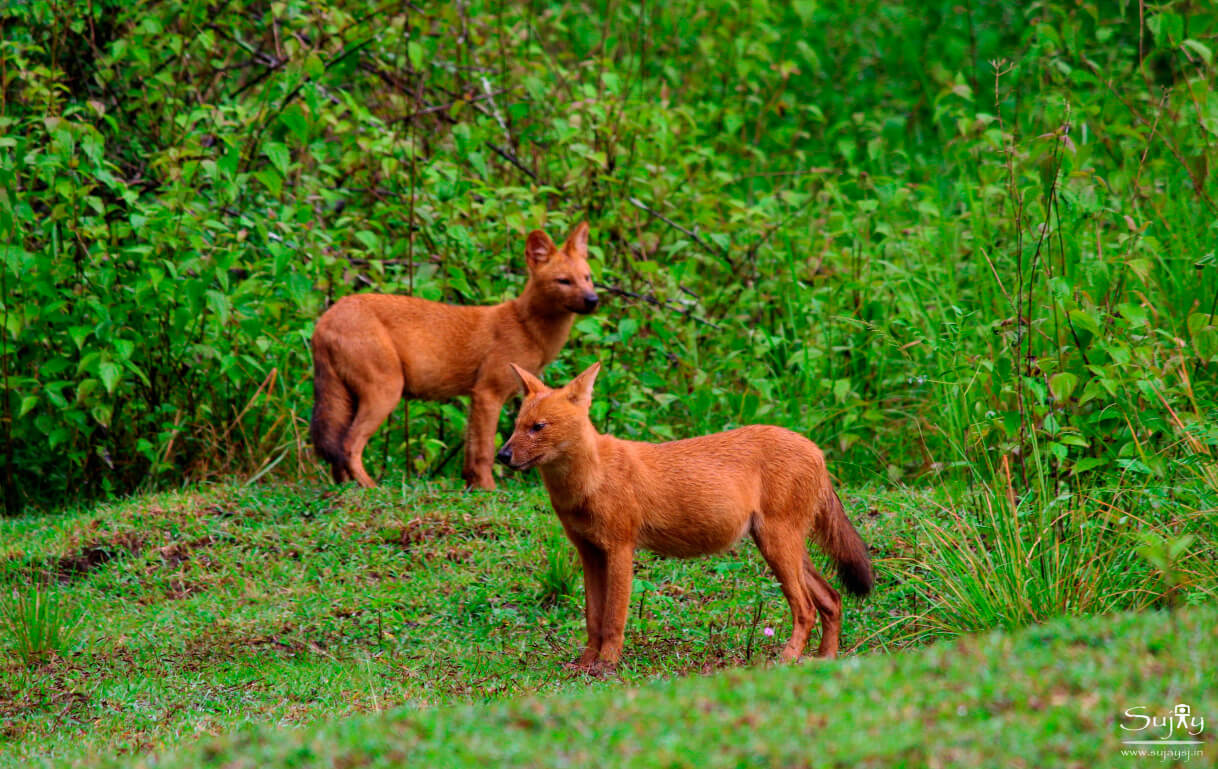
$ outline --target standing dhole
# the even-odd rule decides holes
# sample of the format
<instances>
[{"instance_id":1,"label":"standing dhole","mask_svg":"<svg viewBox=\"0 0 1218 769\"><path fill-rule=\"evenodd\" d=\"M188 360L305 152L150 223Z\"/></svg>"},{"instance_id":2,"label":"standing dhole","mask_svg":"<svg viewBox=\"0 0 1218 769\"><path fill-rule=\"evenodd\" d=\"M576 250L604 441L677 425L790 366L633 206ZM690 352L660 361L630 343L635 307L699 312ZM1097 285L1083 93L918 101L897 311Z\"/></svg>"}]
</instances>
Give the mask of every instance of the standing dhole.
<instances>
[{"instance_id":1,"label":"standing dhole","mask_svg":"<svg viewBox=\"0 0 1218 769\"><path fill-rule=\"evenodd\" d=\"M376 486L362 464L362 450L401 399L447 400L462 395L470 396L463 476L470 487L494 489L492 466L496 425L502 405L520 386L507 366L510 361L536 374L556 357L567 339L576 314L592 313L598 303L587 260L588 224L581 222L560 249L540 229L529 233L526 243L527 281L520 297L494 306L456 306L400 295L360 294L342 297L319 318L312 339L315 373L311 437L320 456L331 465L335 483L354 478L362 487Z\"/></svg>"},{"instance_id":2,"label":"standing dhole","mask_svg":"<svg viewBox=\"0 0 1218 769\"><path fill-rule=\"evenodd\" d=\"M823 626L817 656L836 657L842 618L842 598L813 566L804 543L809 536L834 560L847 590L866 596L874 582L868 550L849 520L829 478L821 449L802 436L777 426L748 426L722 433L658 444L622 440L597 433L588 415L598 362L560 389L551 390L525 368L512 365L526 392L512 435L496 457L514 470L538 467L554 509L583 563L588 643L575 666L586 669L613 669L621 656L630 595L634 550L640 546L667 556L687 557L724 551L750 533L780 583L793 615L793 633L782 653L783 660L796 660L803 652L818 612Z\"/></svg>"}]
</instances>

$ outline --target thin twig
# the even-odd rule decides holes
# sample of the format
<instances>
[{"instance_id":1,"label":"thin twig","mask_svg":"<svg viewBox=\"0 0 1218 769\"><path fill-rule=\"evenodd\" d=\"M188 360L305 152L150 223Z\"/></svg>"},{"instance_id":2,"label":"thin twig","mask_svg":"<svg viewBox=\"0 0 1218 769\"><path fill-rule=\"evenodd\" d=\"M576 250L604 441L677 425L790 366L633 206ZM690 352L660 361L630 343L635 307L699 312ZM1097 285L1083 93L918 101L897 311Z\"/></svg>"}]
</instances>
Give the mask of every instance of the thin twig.
<instances>
[{"instance_id":1,"label":"thin twig","mask_svg":"<svg viewBox=\"0 0 1218 769\"><path fill-rule=\"evenodd\" d=\"M504 89L495 92L473 97L468 99L459 99L448 103L430 106L410 113L392 118L389 122L389 124L411 120L417 117L429 114L446 111L460 103L471 103L483 100L489 99L493 100L494 96L508 93L509 89Z\"/></svg>"},{"instance_id":2,"label":"thin twig","mask_svg":"<svg viewBox=\"0 0 1218 769\"><path fill-rule=\"evenodd\" d=\"M738 266L726 249L717 248L708 243L694 232L678 224L635 198L631 197L627 201L636 207L647 212L677 230L687 235L709 252L720 254L732 267L734 273Z\"/></svg>"},{"instance_id":3,"label":"thin twig","mask_svg":"<svg viewBox=\"0 0 1218 769\"><path fill-rule=\"evenodd\" d=\"M691 310L669 301L662 300L650 294L640 294L617 286L607 285L601 285L597 287L615 295L643 301L658 307L679 313L685 317L721 331L721 327L717 324L693 314Z\"/></svg>"},{"instance_id":4,"label":"thin twig","mask_svg":"<svg viewBox=\"0 0 1218 769\"><path fill-rule=\"evenodd\" d=\"M489 141L485 141L484 146L493 151L506 161L538 183L543 184L542 180L530 169L526 166L514 155L505 149L501 148Z\"/></svg>"}]
</instances>

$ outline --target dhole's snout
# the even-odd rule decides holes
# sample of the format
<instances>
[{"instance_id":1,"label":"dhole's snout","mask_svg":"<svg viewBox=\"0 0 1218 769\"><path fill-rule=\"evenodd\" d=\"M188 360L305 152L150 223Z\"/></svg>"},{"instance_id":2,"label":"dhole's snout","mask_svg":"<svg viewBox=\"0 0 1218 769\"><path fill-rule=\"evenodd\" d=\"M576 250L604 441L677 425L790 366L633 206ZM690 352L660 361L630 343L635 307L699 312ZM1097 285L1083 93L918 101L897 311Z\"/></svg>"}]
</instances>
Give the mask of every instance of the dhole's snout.
<instances>
[{"instance_id":1,"label":"dhole's snout","mask_svg":"<svg viewBox=\"0 0 1218 769\"><path fill-rule=\"evenodd\" d=\"M599 303L599 296L594 292L586 292L583 297L584 307L582 313L587 314L593 312Z\"/></svg>"},{"instance_id":2,"label":"dhole's snout","mask_svg":"<svg viewBox=\"0 0 1218 769\"><path fill-rule=\"evenodd\" d=\"M496 461L511 468L513 467L512 460L512 451L509 445L505 443L496 455Z\"/></svg>"}]
</instances>

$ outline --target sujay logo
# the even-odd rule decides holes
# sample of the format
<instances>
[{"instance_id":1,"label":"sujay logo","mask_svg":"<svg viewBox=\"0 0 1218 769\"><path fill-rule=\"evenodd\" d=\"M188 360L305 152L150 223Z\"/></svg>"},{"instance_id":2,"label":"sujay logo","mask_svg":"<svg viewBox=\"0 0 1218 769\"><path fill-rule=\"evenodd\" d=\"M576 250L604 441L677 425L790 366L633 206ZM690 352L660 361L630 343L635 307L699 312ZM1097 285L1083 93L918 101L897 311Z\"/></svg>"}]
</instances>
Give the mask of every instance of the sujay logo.
<instances>
[{"instance_id":1,"label":"sujay logo","mask_svg":"<svg viewBox=\"0 0 1218 769\"><path fill-rule=\"evenodd\" d=\"M1167 714L1151 714L1145 706L1130 707L1124 713L1127 722L1121 724L1121 729L1131 733L1131 739L1123 740L1123 744L1185 745L1202 744L1202 740L1194 739L1203 733L1206 721L1203 716L1193 714L1188 704L1178 704Z\"/></svg>"}]
</instances>

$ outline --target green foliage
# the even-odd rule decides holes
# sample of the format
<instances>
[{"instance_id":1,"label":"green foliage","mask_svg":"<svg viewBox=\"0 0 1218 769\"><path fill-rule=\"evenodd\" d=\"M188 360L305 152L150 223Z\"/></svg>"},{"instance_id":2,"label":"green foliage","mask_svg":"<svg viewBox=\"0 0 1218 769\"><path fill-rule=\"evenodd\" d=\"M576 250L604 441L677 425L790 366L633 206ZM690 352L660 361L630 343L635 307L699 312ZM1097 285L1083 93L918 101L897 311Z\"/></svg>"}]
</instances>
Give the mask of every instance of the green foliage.
<instances>
[{"instance_id":1,"label":"green foliage","mask_svg":"<svg viewBox=\"0 0 1218 769\"><path fill-rule=\"evenodd\" d=\"M574 595L581 578L581 569L566 538L559 534L551 537L544 550L545 562L536 575L538 601L544 606L552 606L560 600Z\"/></svg>"},{"instance_id":2,"label":"green foliage","mask_svg":"<svg viewBox=\"0 0 1218 769\"><path fill-rule=\"evenodd\" d=\"M0 9L0 239L3 487L9 507L229 472L298 475L314 471L303 435L311 400L308 335L327 301L353 290L380 289L457 302L497 302L520 289L522 234L542 224L560 233L582 217L591 220L598 281L619 300L581 322L551 376L561 379L595 356L607 364L597 418L627 437L670 438L761 420L790 426L823 443L846 478L915 479L1009 456L1022 486L1032 440L1044 446L1049 484L1070 484L1092 473L1167 480L1186 431L1212 451L1218 341L1215 183L1209 171L1218 125L1212 54L1216 15L1182 0L1141 7L1111 2L969 3L748 3L730 12L702 4L442 4L421 8L342 1L223 5L184 0L70 6L34 0ZM464 429L460 408L413 404L408 452L402 427L382 430L368 455L389 460L388 472L441 470Z\"/></svg>"},{"instance_id":3,"label":"green foliage","mask_svg":"<svg viewBox=\"0 0 1218 769\"><path fill-rule=\"evenodd\" d=\"M947 526L930 519L923 521L924 536L920 552L899 570L914 582L929 608L909 626L911 635L950 636L995 628L1015 628L1069 615L1104 614L1130 608L1147 608L1164 599L1173 600L1173 588L1179 585L1195 588L1197 600L1218 590L1218 569L1214 567L1212 547L1185 552L1198 538L1192 533L1174 540L1170 556L1139 542L1162 543L1161 528L1143 521L1136 523L1152 529L1134 534L1134 519L1087 500L1066 495L1043 506L1032 504L1013 509L1002 496L986 494L982 513L976 518L951 513ZM1201 517L1190 519L1189 526L1214 538L1213 527ZM1162 567L1156 559L1169 559Z\"/></svg>"},{"instance_id":4,"label":"green foliage","mask_svg":"<svg viewBox=\"0 0 1218 769\"><path fill-rule=\"evenodd\" d=\"M37 665L47 662L54 654L61 654L69 649L83 616L54 589L24 588L13 587L10 591L0 592L0 637L4 638L13 653L27 665Z\"/></svg>"},{"instance_id":5,"label":"green foliage","mask_svg":"<svg viewBox=\"0 0 1218 769\"><path fill-rule=\"evenodd\" d=\"M1139 537L1140 545L1135 551L1156 569L1166 589L1165 595L1173 605L1176 597L1175 588L1182 584L1186 584L1190 575L1185 565L1188 560L1189 550L1197 541L1196 535L1189 533L1173 537L1164 535L1154 530L1140 533ZM1218 579L1211 575L1210 584L1218 583Z\"/></svg>"}]
</instances>

